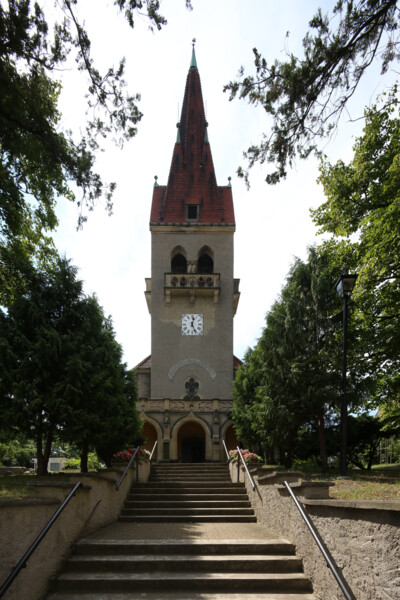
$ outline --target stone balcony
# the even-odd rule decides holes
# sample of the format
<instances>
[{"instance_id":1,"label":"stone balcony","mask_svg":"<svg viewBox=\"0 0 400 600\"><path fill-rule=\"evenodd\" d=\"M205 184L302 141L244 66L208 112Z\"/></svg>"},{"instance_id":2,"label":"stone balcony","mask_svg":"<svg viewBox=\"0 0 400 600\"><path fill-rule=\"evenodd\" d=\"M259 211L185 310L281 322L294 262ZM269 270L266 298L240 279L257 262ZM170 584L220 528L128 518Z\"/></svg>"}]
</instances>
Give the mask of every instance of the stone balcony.
<instances>
[{"instance_id":1,"label":"stone balcony","mask_svg":"<svg viewBox=\"0 0 400 600\"><path fill-rule=\"evenodd\" d=\"M203 296L208 296L213 297L214 306L218 305L220 293L220 274L216 273L205 274L195 273L176 274L172 273L165 273L165 299L167 304L170 304L172 296L188 296L193 304L196 297Z\"/></svg>"}]
</instances>

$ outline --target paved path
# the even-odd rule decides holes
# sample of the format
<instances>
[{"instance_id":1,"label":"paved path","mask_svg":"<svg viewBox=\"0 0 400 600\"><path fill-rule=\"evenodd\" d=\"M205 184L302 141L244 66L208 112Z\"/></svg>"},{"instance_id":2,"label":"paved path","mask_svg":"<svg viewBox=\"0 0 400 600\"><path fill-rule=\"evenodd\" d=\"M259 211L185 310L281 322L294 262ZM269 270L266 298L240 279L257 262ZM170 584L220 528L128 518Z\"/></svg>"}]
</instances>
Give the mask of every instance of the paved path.
<instances>
[{"instance_id":1,"label":"paved path","mask_svg":"<svg viewBox=\"0 0 400 600\"><path fill-rule=\"evenodd\" d=\"M159 540L163 539L202 540L228 540L243 539L250 540L254 539L258 540L262 539L267 540L281 538L277 534L267 527L256 523L136 523L121 523L117 522L99 530L86 537L97 539L114 539L135 540L139 539L146 540L156 539Z\"/></svg>"}]
</instances>

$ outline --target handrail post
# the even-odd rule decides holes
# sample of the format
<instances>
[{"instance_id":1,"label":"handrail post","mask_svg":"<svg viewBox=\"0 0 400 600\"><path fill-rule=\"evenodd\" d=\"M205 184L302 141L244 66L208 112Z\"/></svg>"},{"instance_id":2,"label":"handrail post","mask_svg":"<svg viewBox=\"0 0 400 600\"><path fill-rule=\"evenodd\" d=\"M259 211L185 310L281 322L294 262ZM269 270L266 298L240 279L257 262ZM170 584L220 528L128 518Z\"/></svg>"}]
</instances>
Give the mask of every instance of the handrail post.
<instances>
[{"instance_id":1,"label":"handrail post","mask_svg":"<svg viewBox=\"0 0 400 600\"><path fill-rule=\"evenodd\" d=\"M284 480L284 484L293 500L307 526L309 529L317 545L333 574L346 599L347 600L356 600L354 595L343 575L338 571L331 555L321 539L303 507L301 505L288 482Z\"/></svg>"},{"instance_id":2,"label":"handrail post","mask_svg":"<svg viewBox=\"0 0 400 600\"><path fill-rule=\"evenodd\" d=\"M27 551L2 585L0 589L0 598L2 598L7 590L18 575L22 568L26 567L27 562L40 543L71 499L75 495L77 490L83 485L81 481L77 483L66 497L54 514L31 545Z\"/></svg>"},{"instance_id":3,"label":"handrail post","mask_svg":"<svg viewBox=\"0 0 400 600\"><path fill-rule=\"evenodd\" d=\"M139 480L139 460L138 455L137 453L135 461L136 471L136 484Z\"/></svg>"},{"instance_id":4,"label":"handrail post","mask_svg":"<svg viewBox=\"0 0 400 600\"><path fill-rule=\"evenodd\" d=\"M227 449L226 444L224 440L222 440L223 448L224 448L227 459L227 462L229 462L230 456L229 458L229 453Z\"/></svg>"},{"instance_id":5,"label":"handrail post","mask_svg":"<svg viewBox=\"0 0 400 600\"><path fill-rule=\"evenodd\" d=\"M149 459L149 461L152 461L153 455L158 443L158 440L156 440L153 446Z\"/></svg>"}]
</instances>

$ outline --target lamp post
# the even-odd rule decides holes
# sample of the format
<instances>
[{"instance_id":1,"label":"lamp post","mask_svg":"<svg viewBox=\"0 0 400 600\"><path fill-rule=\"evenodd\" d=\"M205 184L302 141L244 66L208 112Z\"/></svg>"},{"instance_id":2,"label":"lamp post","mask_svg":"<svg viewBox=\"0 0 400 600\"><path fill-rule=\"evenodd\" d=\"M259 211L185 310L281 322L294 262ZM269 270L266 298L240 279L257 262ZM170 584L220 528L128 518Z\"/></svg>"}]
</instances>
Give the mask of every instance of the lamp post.
<instances>
[{"instance_id":1,"label":"lamp post","mask_svg":"<svg viewBox=\"0 0 400 600\"><path fill-rule=\"evenodd\" d=\"M342 391L340 413L340 476L346 476L347 470L347 462L346 458L347 448L347 392L346 385L347 363L347 316L348 300L354 288L355 283L358 276L357 274L349 274L345 273L339 277L334 286L338 294L343 300L343 345L342 368Z\"/></svg>"}]
</instances>

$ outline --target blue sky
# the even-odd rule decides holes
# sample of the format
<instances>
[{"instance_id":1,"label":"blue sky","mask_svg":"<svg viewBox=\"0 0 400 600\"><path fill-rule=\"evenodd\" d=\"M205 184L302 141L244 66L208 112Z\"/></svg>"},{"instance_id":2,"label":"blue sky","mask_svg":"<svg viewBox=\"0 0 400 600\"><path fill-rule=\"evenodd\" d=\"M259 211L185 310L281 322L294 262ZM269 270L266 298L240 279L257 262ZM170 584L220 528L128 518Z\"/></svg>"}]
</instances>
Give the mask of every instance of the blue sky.
<instances>
[{"instance_id":1,"label":"blue sky","mask_svg":"<svg viewBox=\"0 0 400 600\"><path fill-rule=\"evenodd\" d=\"M155 174L160 184L166 184L176 133L176 126L191 58L192 38L196 38L196 54L209 126L209 136L219 186L225 184L231 175L237 227L235 238L235 277L240 278L241 297L235 321L234 353L241 358L249 345L253 346L261 332L266 313L279 293L294 257L305 257L308 245L320 240L309 215L309 209L317 207L323 200L322 188L317 185L318 163L315 159L299 161L284 182L272 187L264 182L266 168L257 167L252 170L250 191L236 175L237 166L245 164L241 153L268 131L269 123L263 111L238 100L230 102L222 90L224 84L235 77L242 64L250 74L253 63L252 47L257 47L269 62L283 57L285 52L299 53L308 22L321 5L325 10L333 8L335 1L263 0L193 0L193 11L186 11L184 0L163 0L160 11L168 18L168 25L159 32L151 33L144 19L137 19L134 30L130 29L111 1L86 0L79 5L79 14L85 21L92 40L93 59L106 68L125 56L129 92L141 92L140 108L144 114L137 136L121 150L110 143L99 157L97 167L106 181L117 181L113 216L108 217L100 203L90 215L82 231L76 232L77 207L61 199L57 208L60 225L54 237L59 251L66 254L78 268L86 293L96 293L106 314L112 317L118 340L123 346L125 359L131 368L150 353L150 320L144 296L144 278L151 276L149 216ZM324 149L331 161L351 159L354 137L362 131L362 120L352 121L363 115L363 107L390 82L380 77L377 67L363 83L353 100L336 135ZM63 92L61 97L62 125L77 131L84 123L83 98L87 83L71 69L61 73Z\"/></svg>"}]
</instances>

